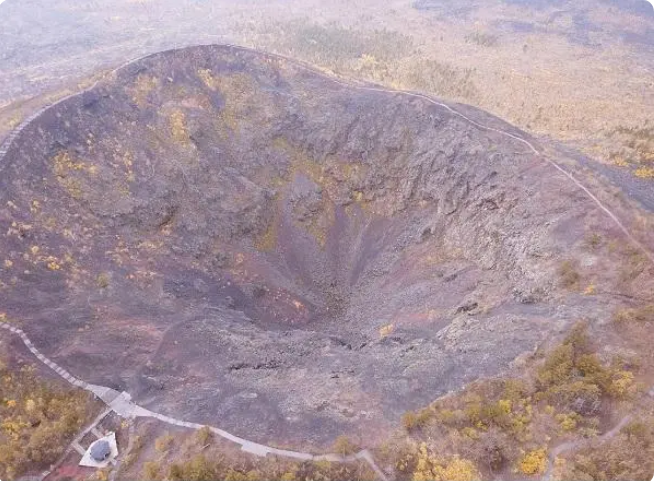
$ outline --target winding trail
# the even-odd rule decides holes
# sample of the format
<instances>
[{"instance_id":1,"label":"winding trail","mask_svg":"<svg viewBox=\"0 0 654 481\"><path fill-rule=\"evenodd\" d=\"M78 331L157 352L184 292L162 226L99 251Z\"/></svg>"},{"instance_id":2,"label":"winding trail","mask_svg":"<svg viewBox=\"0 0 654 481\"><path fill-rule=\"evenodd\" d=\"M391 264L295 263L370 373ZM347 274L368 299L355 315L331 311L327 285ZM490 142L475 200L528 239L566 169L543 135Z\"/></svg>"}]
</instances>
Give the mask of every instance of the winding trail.
<instances>
[{"instance_id":1,"label":"winding trail","mask_svg":"<svg viewBox=\"0 0 654 481\"><path fill-rule=\"evenodd\" d=\"M631 421L632 417L630 414L627 414L610 430L596 438L588 439L581 439L565 442L553 448L550 452L548 458L548 465L546 470L542 477L542 481L551 481L553 473L556 458L563 453L569 451L577 449L592 441L597 442L602 442L610 439L620 432L625 425Z\"/></svg>"},{"instance_id":2,"label":"winding trail","mask_svg":"<svg viewBox=\"0 0 654 481\"><path fill-rule=\"evenodd\" d=\"M370 83L325 73L311 64L279 54L264 52L254 48L231 44L208 44L204 46L215 46L227 48L238 51L253 53L270 59L274 59L286 62L306 71L316 74L339 85L364 91L397 94L420 99L445 109L452 114L459 117L481 130L494 132L523 144L537 157L542 159L571 181L593 201L601 211L605 213L635 247L643 253L654 266L654 254L638 240L612 211L579 180L559 164L542 153L528 140L504 130L481 124L447 104L439 101L423 93L410 91L393 89ZM2 161L13 143L25 127L47 110L73 97L90 91L107 78L113 76L120 70L138 61L158 54L156 53L134 58L111 70L97 80L90 86L76 93L68 95L49 105L38 110L27 118L13 131L9 135L0 146L0 173L6 166ZM182 52L187 46L167 51L173 53Z\"/></svg>"},{"instance_id":3,"label":"winding trail","mask_svg":"<svg viewBox=\"0 0 654 481\"><path fill-rule=\"evenodd\" d=\"M139 417L152 418L174 426L182 427L196 430L203 429L206 425L188 422L148 410L131 401L131 396L126 392L119 392L107 387L88 383L77 378L45 356L36 348L26 334L21 329L4 322L0 322L0 328L19 337L28 350L40 361L73 386L83 389L92 393L109 407L87 429L91 430L110 410L122 417L132 419ZM372 455L366 448L354 454L346 456L334 453L330 453L318 455L311 453L280 449L253 442L235 435L216 427L208 426L216 435L240 445L243 451L265 458L268 454L303 461L325 461L341 463L348 463L358 461L365 461L382 481L388 481L387 476L376 464ZM84 431L76 439L80 439L88 431Z\"/></svg>"},{"instance_id":4,"label":"winding trail","mask_svg":"<svg viewBox=\"0 0 654 481\"><path fill-rule=\"evenodd\" d=\"M316 68L303 62L292 59L282 55L263 52L247 47L228 44L224 46L237 50L257 53L261 55L291 63L306 70L320 75L339 85L365 91L396 94L422 99L432 104L443 108L452 114L461 118L481 130L494 132L523 144L533 152L535 156L544 160L575 184L579 188L605 213L634 245L647 256L650 261L654 266L654 254L632 235L616 215L573 175L556 162L546 156L541 152L529 141L521 137L500 129L481 124L455 109L449 105L438 101L428 95L418 92L391 89L376 85L360 82L355 80L328 75Z\"/></svg>"},{"instance_id":5,"label":"winding trail","mask_svg":"<svg viewBox=\"0 0 654 481\"><path fill-rule=\"evenodd\" d=\"M233 50L253 53L268 58L286 62L306 71L319 75L339 85L364 91L387 93L417 98L443 108L481 130L494 132L523 144L537 157L542 159L571 181L593 201L600 210L604 212L634 246L640 250L654 265L654 254L635 238L615 214L579 180L555 161L547 157L526 139L503 130L481 124L450 106L421 93L391 89L372 84L327 74L310 64L277 54L263 52L252 48L229 44L219 45ZM0 323L0 328L18 336L29 350L42 362L71 384L93 393L119 415L127 418L144 417L154 418L172 425L194 429L203 429L204 425L183 421L148 410L132 402L129 393L116 391L107 387L90 384L75 377L39 352L21 329L5 323ZM347 456L332 453L319 455L270 447L241 438L216 427L209 427L214 433L241 446L241 450L260 456L273 455L305 461L351 462L361 460L369 464L380 479L387 481L387 477L376 464L371 453L365 449L355 454ZM13 131L7 137L0 146L0 173L6 166L4 158L25 127L50 108L78 95L91 91L106 79L133 63L156 54L149 54L131 60L109 71L87 88L76 93L68 95L30 115ZM574 448L578 444L564 443L553 450L547 477L550 476L554 457L567 450ZM603 436L607 436L621 427L622 423ZM184 47L169 52L183 52Z\"/></svg>"}]
</instances>

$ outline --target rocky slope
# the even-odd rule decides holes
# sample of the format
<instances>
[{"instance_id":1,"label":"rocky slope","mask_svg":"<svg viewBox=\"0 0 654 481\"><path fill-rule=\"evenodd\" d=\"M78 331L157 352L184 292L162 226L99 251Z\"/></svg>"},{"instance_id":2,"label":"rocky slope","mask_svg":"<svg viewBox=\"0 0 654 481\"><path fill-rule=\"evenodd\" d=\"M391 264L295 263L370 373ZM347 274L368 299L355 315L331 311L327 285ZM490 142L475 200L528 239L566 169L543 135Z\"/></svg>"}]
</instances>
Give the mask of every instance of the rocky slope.
<instances>
[{"instance_id":1,"label":"rocky slope","mask_svg":"<svg viewBox=\"0 0 654 481\"><path fill-rule=\"evenodd\" d=\"M367 91L341 84L291 63L226 47L196 47L153 55L119 70L115 78L50 109L24 129L1 162L0 193L0 290L3 308L47 355L80 378L130 392L139 403L184 419L216 425L257 441L327 443L340 433L374 433L396 423L400 415L472 380L506 371L517 359L583 316L607 320L615 299L581 294L621 282L615 251L604 247L621 233L577 186L520 143L497 132L481 129L443 107L401 94ZM527 136L485 113L461 106L476 121Z\"/></svg>"}]
</instances>

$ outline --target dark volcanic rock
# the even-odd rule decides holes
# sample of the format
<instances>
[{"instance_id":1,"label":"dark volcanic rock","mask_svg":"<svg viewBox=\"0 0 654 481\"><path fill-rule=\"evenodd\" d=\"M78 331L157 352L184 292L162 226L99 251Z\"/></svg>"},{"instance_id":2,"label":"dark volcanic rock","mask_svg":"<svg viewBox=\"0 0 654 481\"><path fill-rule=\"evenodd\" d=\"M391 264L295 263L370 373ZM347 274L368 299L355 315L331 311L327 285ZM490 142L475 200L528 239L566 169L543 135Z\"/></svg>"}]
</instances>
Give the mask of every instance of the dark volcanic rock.
<instances>
[{"instance_id":1,"label":"dark volcanic rock","mask_svg":"<svg viewBox=\"0 0 654 481\"><path fill-rule=\"evenodd\" d=\"M39 348L75 374L93 383L116 383L146 405L188 420L213 424L257 440L329 442L341 432L373 430L396 423L401 414L477 377L494 375L581 313L564 301L555 276L562 257L580 253L587 229L599 229L593 205L575 186L515 140L477 127L442 107L417 98L346 87L296 65L229 48L199 47L154 55L120 70L114 79L48 110L24 130L3 160L0 214L0 246L5 262L0 274L3 308L23 326ZM484 124L505 125L486 114L467 107L465 113ZM587 299L583 313L593 312L593 300Z\"/></svg>"}]
</instances>

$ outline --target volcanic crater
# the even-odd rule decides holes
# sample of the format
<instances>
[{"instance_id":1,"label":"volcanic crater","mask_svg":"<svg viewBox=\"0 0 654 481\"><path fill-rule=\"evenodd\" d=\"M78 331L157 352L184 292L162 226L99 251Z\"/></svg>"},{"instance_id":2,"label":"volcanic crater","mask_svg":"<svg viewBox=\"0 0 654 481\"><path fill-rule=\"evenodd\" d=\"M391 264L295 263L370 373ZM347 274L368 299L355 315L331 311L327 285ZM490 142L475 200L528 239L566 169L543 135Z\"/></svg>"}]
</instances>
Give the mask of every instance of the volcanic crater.
<instances>
[{"instance_id":1,"label":"volcanic crater","mask_svg":"<svg viewBox=\"0 0 654 481\"><path fill-rule=\"evenodd\" d=\"M481 125L528 137L490 114L465 106L451 105L477 123L429 100L337 81L297 63L250 51L224 46L199 46L152 55L123 67L91 89L51 107L22 130L1 162L0 246L5 254L0 279L3 308L44 353L82 380L128 391L139 404L189 421L212 424L253 440L319 446L346 432L366 435L394 426L403 412L420 406L479 377L499 375L583 313L602 308L581 295L563 303L557 275L561 259L581 252L586 233L608 230L590 199L522 142Z\"/></svg>"}]
</instances>

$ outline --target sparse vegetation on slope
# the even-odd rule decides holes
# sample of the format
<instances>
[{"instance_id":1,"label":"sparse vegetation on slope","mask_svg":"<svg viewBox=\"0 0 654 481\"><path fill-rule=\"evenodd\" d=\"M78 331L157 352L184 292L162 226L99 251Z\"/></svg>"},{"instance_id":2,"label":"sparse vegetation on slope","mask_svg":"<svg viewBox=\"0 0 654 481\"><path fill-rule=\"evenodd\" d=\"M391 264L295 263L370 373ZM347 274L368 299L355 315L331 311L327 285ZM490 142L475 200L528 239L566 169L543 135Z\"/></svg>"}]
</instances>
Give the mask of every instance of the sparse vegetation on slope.
<instances>
[{"instance_id":1,"label":"sparse vegetation on slope","mask_svg":"<svg viewBox=\"0 0 654 481\"><path fill-rule=\"evenodd\" d=\"M583 324L577 324L563 342L540 360L536 359L530 375L523 379L509 379L482 381L472 384L461 393L441 399L416 413L407 413L404 417L404 427L410 435L409 441L403 441L403 451L394 459L399 475L404 478L427 479L424 471L435 473L425 465L433 466L435 462L424 460L436 452L442 457L462 456L458 466L469 466L470 480L476 471L499 474L507 469L530 475L542 474L546 467L551 440L573 437L594 437L600 430L600 413L609 403L634 397L641 387L635 381L634 372L624 360L616 358L608 366L602 363L595 352Z\"/></svg>"},{"instance_id":2,"label":"sparse vegetation on slope","mask_svg":"<svg viewBox=\"0 0 654 481\"><path fill-rule=\"evenodd\" d=\"M654 127L647 126L639 127L630 127L620 126L613 129L608 132L608 137L619 150L613 150L609 155L609 159L616 165L620 167L630 167L636 176L642 178L650 179L654 178Z\"/></svg>"},{"instance_id":3,"label":"sparse vegetation on slope","mask_svg":"<svg viewBox=\"0 0 654 481\"><path fill-rule=\"evenodd\" d=\"M461 374L493 375L556 329L556 322L545 322L523 306L574 295L589 285L560 286L556 281L558 252L564 251L580 274L590 270L574 257L586 250L586 232L595 232L610 241L612 234L594 223L593 203L562 176L544 175L540 163L516 176L526 147L496 132L484 130L442 105L406 96L344 86L291 62L283 62L254 52L225 47L205 46L157 54L126 67L93 91L60 104L29 126L8 154L0 183L7 201L1 222L3 297L17 316L29 309L24 328L39 335L38 342L53 343L82 377L133 379L135 392L181 408L177 415L237 432L255 417L268 437L283 423L298 437L319 423L315 442L329 443L355 426L389 425L386 416L418 401L423 403L468 381ZM376 42L407 41L378 31L356 43L376 56ZM339 36L360 35L331 26L312 33L322 43ZM186 402L185 385L190 377L200 398L201 414ZM475 122L495 124L501 121L473 108L459 107ZM576 314L576 300L556 312L565 320ZM39 306L27 303L26 288L39 290ZM572 222L581 228L565 237L556 235ZM406 417L407 426L421 426L425 419ZM422 382L395 389L408 376ZM412 62L409 47L395 51ZM452 76L446 83L461 89L463 85ZM57 330L42 331L44 322L56 324ZM336 369L325 350L340 359ZM344 49L343 58L362 53ZM243 403L232 400L247 390ZM308 48L331 50L330 44ZM225 396L209 395L218 388Z\"/></svg>"},{"instance_id":4,"label":"sparse vegetation on slope","mask_svg":"<svg viewBox=\"0 0 654 481\"><path fill-rule=\"evenodd\" d=\"M572 320L587 315L593 326L610 325L611 313L632 297L626 288L648 286L647 256L627 246L598 203L511 137L477 125L500 125L502 121L470 107L456 106L461 116L442 104L403 95L348 87L297 65L238 48L196 47L158 54L129 66L95 91L63 103L33 123L9 155L0 182L8 202L0 217L4 265L0 271L3 295L13 313L30 312L21 323L40 343L53 345L82 378L117 379L154 409L163 405L179 419L211 424L267 444L281 432L289 444L312 434L306 452L352 452L356 446L338 435L355 432L377 434L396 422L397 413L525 362L533 368L522 378L481 381L402 418L407 435L400 458L389 457L402 479L474 479L506 470L541 475L555 439L595 436L607 425L602 409L629 399L638 392L632 355L597 351L580 327L548 355L528 356ZM260 465L223 463L202 451L213 439L194 438L195 450L179 458L174 436L165 434L152 443L148 460L131 460L134 472L150 478L211 476L245 479L267 473ZM131 89L142 73L160 80L136 103ZM379 66L372 54L361 54L361 63L376 72ZM345 477L353 473L329 466L329 475ZM615 295L599 298L600 290L616 289ZM627 324L643 324L634 313ZM445 74L453 88L463 88ZM70 189L73 178L81 189Z\"/></svg>"}]
</instances>

